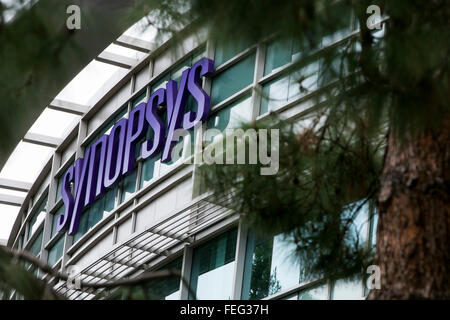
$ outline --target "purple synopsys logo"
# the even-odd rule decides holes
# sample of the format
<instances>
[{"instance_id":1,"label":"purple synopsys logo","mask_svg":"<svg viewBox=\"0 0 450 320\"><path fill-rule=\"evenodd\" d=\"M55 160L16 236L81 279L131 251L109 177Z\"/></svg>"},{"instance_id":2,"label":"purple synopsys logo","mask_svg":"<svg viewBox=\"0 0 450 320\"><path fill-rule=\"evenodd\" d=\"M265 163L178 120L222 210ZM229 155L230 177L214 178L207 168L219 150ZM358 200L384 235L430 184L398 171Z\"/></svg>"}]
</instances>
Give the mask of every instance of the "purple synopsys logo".
<instances>
[{"instance_id":1,"label":"purple synopsys logo","mask_svg":"<svg viewBox=\"0 0 450 320\"><path fill-rule=\"evenodd\" d=\"M171 151L176 143L173 138L175 130L182 128L188 130L192 128L198 123L207 119L210 108L210 98L203 90L201 86L201 77L212 75L214 68L214 60L203 58L188 69L183 71L179 86L176 81L171 80L167 83L166 88L160 88L153 93L146 103L141 103L131 110L127 119L123 118L116 123L109 134L105 134L97 140L86 150L84 158L77 159L74 165L68 168L63 177L61 192L66 211L57 220L57 232L67 229L69 234L75 234L78 229L83 208L93 203L95 199L106 193L106 189L110 187L123 176L129 173L134 169L136 144L144 138L149 128L153 131L153 138L143 142L140 154L143 160L153 156L162 150L161 162L165 163L171 161ZM197 103L197 112L186 111L186 104L190 93ZM165 104L167 112L166 125L158 114L158 108L157 107Z\"/></svg>"}]
</instances>

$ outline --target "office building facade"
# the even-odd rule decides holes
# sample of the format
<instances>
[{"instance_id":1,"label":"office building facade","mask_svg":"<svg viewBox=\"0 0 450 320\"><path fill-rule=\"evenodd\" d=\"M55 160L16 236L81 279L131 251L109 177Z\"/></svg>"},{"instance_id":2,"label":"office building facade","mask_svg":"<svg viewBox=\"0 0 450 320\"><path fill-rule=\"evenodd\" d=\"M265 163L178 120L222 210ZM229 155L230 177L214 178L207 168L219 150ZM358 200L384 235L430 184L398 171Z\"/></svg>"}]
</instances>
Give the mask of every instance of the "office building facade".
<instances>
[{"instance_id":1,"label":"office building facade","mask_svg":"<svg viewBox=\"0 0 450 320\"><path fill-rule=\"evenodd\" d=\"M57 219L64 213L65 207L61 195L64 174L99 137L110 133L115 124L142 102L146 102L157 89L162 88L171 80L179 82L182 72L204 57L214 61L214 71L211 76L202 78L202 88L211 97L211 110L204 127L222 130L238 126L241 121L262 120L272 112L286 118L298 118L299 123L312 109L324 83L318 82L321 65L320 51L330 46L338 46L357 33L350 27L323 39L320 49L309 53L297 41L281 39L275 35L257 43L230 45L215 43L206 40L205 31L183 29L177 42L169 39L146 55L135 65L123 71L113 87L101 91L97 102L93 104L59 146L33 185L19 214L8 243L12 247L29 251L59 271L75 265L83 282L99 282L137 276L146 270L178 269L191 288L192 292L177 278L154 280L147 285L145 296L154 299L193 299L233 299L364 299L366 292L363 281L338 281L331 283L318 279L310 279L303 274L301 266L293 253L295 248L289 240L289 235L279 235L269 239L261 239L241 223L238 214L232 212L224 205L210 202L208 192L204 192L197 166L186 161L189 156L184 149L180 159L166 163L161 163L161 154L144 159L138 155L133 170L109 188L91 204L83 209L77 232L71 236L66 232L56 232ZM98 291L70 289L65 282L52 282L58 292L72 299L92 299ZM363 224L360 233L368 246L375 241L375 227L371 222ZM300 57L313 53L317 58L300 67L296 63ZM299 74L308 75L302 84L307 90L301 90L297 80ZM36 270L36 274L50 282L52 277ZM366 205L361 219L367 218L370 210Z\"/></svg>"}]
</instances>

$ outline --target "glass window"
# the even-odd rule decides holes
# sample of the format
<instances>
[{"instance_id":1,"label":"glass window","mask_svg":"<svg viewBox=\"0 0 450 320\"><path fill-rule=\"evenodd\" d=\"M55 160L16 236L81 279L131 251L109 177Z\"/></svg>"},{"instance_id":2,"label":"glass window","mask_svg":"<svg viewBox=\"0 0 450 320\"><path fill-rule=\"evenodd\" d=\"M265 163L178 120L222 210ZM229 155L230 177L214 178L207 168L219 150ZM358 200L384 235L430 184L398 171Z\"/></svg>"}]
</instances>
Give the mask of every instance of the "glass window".
<instances>
[{"instance_id":1,"label":"glass window","mask_svg":"<svg viewBox=\"0 0 450 320\"><path fill-rule=\"evenodd\" d=\"M298 300L327 300L328 298L328 286L326 285L323 285L319 286L304 290L300 291L298 295Z\"/></svg>"},{"instance_id":2,"label":"glass window","mask_svg":"<svg viewBox=\"0 0 450 320\"><path fill-rule=\"evenodd\" d=\"M208 128L214 128L222 131L226 129L236 128L240 127L241 123L249 122L251 119L251 97L247 96L233 103L228 106L223 108L209 117L208 122Z\"/></svg>"},{"instance_id":3,"label":"glass window","mask_svg":"<svg viewBox=\"0 0 450 320\"><path fill-rule=\"evenodd\" d=\"M170 74L167 74L161 78L151 86L151 93L153 93L157 90L161 88L165 88L166 87L166 83L170 80Z\"/></svg>"},{"instance_id":4,"label":"glass window","mask_svg":"<svg viewBox=\"0 0 450 320\"><path fill-rule=\"evenodd\" d=\"M95 142L102 136L105 134L110 134L111 131L114 126L120 119L129 117L128 116L128 106L126 103L121 109L117 115L105 124L103 126L99 133L98 133L91 138L90 139L85 148L86 151L94 142Z\"/></svg>"},{"instance_id":5,"label":"glass window","mask_svg":"<svg viewBox=\"0 0 450 320\"><path fill-rule=\"evenodd\" d=\"M350 70L347 54L344 54L344 48L341 44L341 46L333 48L327 56L322 58L320 62L320 77L318 85L321 87L326 85L340 78L342 78L349 74Z\"/></svg>"},{"instance_id":6,"label":"glass window","mask_svg":"<svg viewBox=\"0 0 450 320\"><path fill-rule=\"evenodd\" d=\"M110 134L112 129L117 122L123 118L127 118L128 116L128 106L127 104L123 106L121 111L113 118L93 140L91 144L97 140L99 138L105 134Z\"/></svg>"},{"instance_id":7,"label":"glass window","mask_svg":"<svg viewBox=\"0 0 450 320\"><path fill-rule=\"evenodd\" d=\"M157 89L166 87L166 83L170 80L174 80L179 83L183 71L190 67L195 63L205 56L205 52L204 47L200 49L195 51L188 57L179 63L156 82L151 86L151 93L155 92Z\"/></svg>"},{"instance_id":8,"label":"glass window","mask_svg":"<svg viewBox=\"0 0 450 320\"><path fill-rule=\"evenodd\" d=\"M239 128L242 123L248 123L251 119L252 108L251 107L251 97L247 96L223 108L209 117L207 121L207 125L208 129L212 128L217 129L221 131L228 129ZM208 144L214 141L214 136L210 136L205 142Z\"/></svg>"},{"instance_id":9,"label":"glass window","mask_svg":"<svg viewBox=\"0 0 450 320\"><path fill-rule=\"evenodd\" d=\"M116 186L107 191L105 196L104 209L104 213L106 214L112 212L116 205L117 190L118 190L117 184Z\"/></svg>"},{"instance_id":10,"label":"glass window","mask_svg":"<svg viewBox=\"0 0 450 320\"><path fill-rule=\"evenodd\" d=\"M58 178L58 182L56 196L55 200L57 201L62 197L61 194L63 180L64 174Z\"/></svg>"},{"instance_id":11,"label":"glass window","mask_svg":"<svg viewBox=\"0 0 450 320\"><path fill-rule=\"evenodd\" d=\"M214 300L218 299L231 300L233 277L234 273L236 244L237 234L237 229L233 229L199 247L194 250L191 278L190 284L192 289L195 293L197 298L201 300L208 299Z\"/></svg>"},{"instance_id":12,"label":"glass window","mask_svg":"<svg viewBox=\"0 0 450 320\"><path fill-rule=\"evenodd\" d=\"M300 265L296 259L295 251L296 247L289 237L285 238L285 235L279 235L269 239L261 239L249 232L246 254L242 298L254 300L263 298L289 288L299 283L300 279Z\"/></svg>"},{"instance_id":13,"label":"glass window","mask_svg":"<svg viewBox=\"0 0 450 320\"><path fill-rule=\"evenodd\" d=\"M88 212L88 217L87 228L88 230L97 224L103 218L104 214L105 197L101 197L93 203Z\"/></svg>"},{"instance_id":14,"label":"glass window","mask_svg":"<svg viewBox=\"0 0 450 320\"><path fill-rule=\"evenodd\" d=\"M191 67L192 58L190 57L177 64L177 65L170 73L170 77L173 81L174 79L179 85L183 71Z\"/></svg>"},{"instance_id":15,"label":"glass window","mask_svg":"<svg viewBox=\"0 0 450 320\"><path fill-rule=\"evenodd\" d=\"M321 43L324 47L342 39L350 34L352 28L351 27L350 20L349 18L349 22L348 26L347 26L327 35L323 37L322 38Z\"/></svg>"},{"instance_id":16,"label":"glass window","mask_svg":"<svg viewBox=\"0 0 450 320\"><path fill-rule=\"evenodd\" d=\"M76 242L87 232L88 228L89 210L89 208L86 208L82 213L77 233L74 236L74 243Z\"/></svg>"},{"instance_id":17,"label":"glass window","mask_svg":"<svg viewBox=\"0 0 450 320\"><path fill-rule=\"evenodd\" d=\"M150 180L154 177L155 168L155 164L158 159L160 158L160 154L159 154L155 156L147 159L143 162L142 169L141 184L141 188L149 184Z\"/></svg>"},{"instance_id":18,"label":"glass window","mask_svg":"<svg viewBox=\"0 0 450 320\"><path fill-rule=\"evenodd\" d=\"M298 98L307 94L317 89L317 84L319 68L319 61L312 61L312 62L303 67L298 70L293 72L290 76L288 94L288 101Z\"/></svg>"},{"instance_id":19,"label":"glass window","mask_svg":"<svg viewBox=\"0 0 450 320\"><path fill-rule=\"evenodd\" d=\"M64 240L65 238L63 233L54 245L49 249L48 256L48 264L53 267L56 263L61 257L63 252L64 246Z\"/></svg>"},{"instance_id":20,"label":"glass window","mask_svg":"<svg viewBox=\"0 0 450 320\"><path fill-rule=\"evenodd\" d=\"M42 237L43 233L41 230L38 235L30 247L29 252L36 256L40 253L42 244Z\"/></svg>"},{"instance_id":21,"label":"glass window","mask_svg":"<svg viewBox=\"0 0 450 320\"><path fill-rule=\"evenodd\" d=\"M340 40L349 35L352 30L354 30L358 23L354 26L352 22L353 18L351 12L347 10L340 15L340 19L333 21L333 29L328 31L327 33L322 35L321 42L322 46L326 46Z\"/></svg>"},{"instance_id":22,"label":"glass window","mask_svg":"<svg viewBox=\"0 0 450 320\"><path fill-rule=\"evenodd\" d=\"M74 236L74 242L78 241L87 231L93 227L100 221L110 212L115 208L116 204L117 188L117 184L116 186L107 191L106 194L99 198L89 207L84 210L80 219L79 228L77 232Z\"/></svg>"},{"instance_id":23,"label":"glass window","mask_svg":"<svg viewBox=\"0 0 450 320\"><path fill-rule=\"evenodd\" d=\"M301 97L317 89L317 84L319 65L319 61L314 61L287 75L283 75L263 85L263 90L260 112L261 115L271 111L275 111L288 102Z\"/></svg>"},{"instance_id":24,"label":"glass window","mask_svg":"<svg viewBox=\"0 0 450 320\"><path fill-rule=\"evenodd\" d=\"M160 279L156 279L148 282L146 286L148 289L148 295L150 299L161 300L178 300L180 297L180 278L175 276L170 278ZM157 270L171 269L175 269L181 272L182 266L182 257L180 257L162 267Z\"/></svg>"},{"instance_id":25,"label":"glass window","mask_svg":"<svg viewBox=\"0 0 450 320\"><path fill-rule=\"evenodd\" d=\"M133 193L134 193L136 188L137 170L135 170L123 178L122 183L122 189L120 202L122 203L123 202L130 198Z\"/></svg>"},{"instance_id":26,"label":"glass window","mask_svg":"<svg viewBox=\"0 0 450 320\"><path fill-rule=\"evenodd\" d=\"M279 68L298 59L309 52L311 47L306 37L300 37L302 38L278 39L271 42L267 45L264 71L264 75L267 75L275 71Z\"/></svg>"},{"instance_id":27,"label":"glass window","mask_svg":"<svg viewBox=\"0 0 450 320\"><path fill-rule=\"evenodd\" d=\"M227 69L215 77L212 82L211 99L211 105L214 105L224 100L239 91L251 84L252 84L254 75L255 59L255 53L242 60L231 67Z\"/></svg>"},{"instance_id":28,"label":"glass window","mask_svg":"<svg viewBox=\"0 0 450 320\"><path fill-rule=\"evenodd\" d=\"M280 40L273 41L267 45L265 62L264 75L270 74L274 70L286 64L291 62L292 60L293 41L290 39L278 39Z\"/></svg>"},{"instance_id":29,"label":"glass window","mask_svg":"<svg viewBox=\"0 0 450 320\"><path fill-rule=\"evenodd\" d=\"M245 41L242 41L224 42L225 41L218 43L215 50L215 55L214 59L215 63L215 66L219 66L225 62L229 60L247 48L250 47L250 43Z\"/></svg>"},{"instance_id":30,"label":"glass window","mask_svg":"<svg viewBox=\"0 0 450 320\"><path fill-rule=\"evenodd\" d=\"M145 89L133 100L132 104L132 108L136 107L139 103L144 102L146 102L146 91Z\"/></svg>"},{"instance_id":31,"label":"glass window","mask_svg":"<svg viewBox=\"0 0 450 320\"><path fill-rule=\"evenodd\" d=\"M363 292L362 284L361 280L356 280L350 281L346 279L342 279L336 281L333 286L332 295L332 300L359 300L364 299Z\"/></svg>"},{"instance_id":32,"label":"glass window","mask_svg":"<svg viewBox=\"0 0 450 320\"><path fill-rule=\"evenodd\" d=\"M46 213L46 210L47 198L46 196L39 205L39 206L33 214L33 215L29 223L28 238L28 240L31 236L37 229L40 225L42 221L44 221Z\"/></svg>"},{"instance_id":33,"label":"glass window","mask_svg":"<svg viewBox=\"0 0 450 320\"><path fill-rule=\"evenodd\" d=\"M281 106L287 102L288 95L289 81L289 75L276 79L271 81L263 86L261 103L260 114L264 114L270 111L277 110Z\"/></svg>"},{"instance_id":34,"label":"glass window","mask_svg":"<svg viewBox=\"0 0 450 320\"><path fill-rule=\"evenodd\" d=\"M313 47L313 45L306 36L301 36L301 37L297 37L293 39L292 50L292 56L291 61L294 61L310 54Z\"/></svg>"},{"instance_id":35,"label":"glass window","mask_svg":"<svg viewBox=\"0 0 450 320\"><path fill-rule=\"evenodd\" d=\"M65 207L63 204L54 214L52 220L51 238L57 233L56 228L57 224L57 220L63 213L64 215Z\"/></svg>"}]
</instances>

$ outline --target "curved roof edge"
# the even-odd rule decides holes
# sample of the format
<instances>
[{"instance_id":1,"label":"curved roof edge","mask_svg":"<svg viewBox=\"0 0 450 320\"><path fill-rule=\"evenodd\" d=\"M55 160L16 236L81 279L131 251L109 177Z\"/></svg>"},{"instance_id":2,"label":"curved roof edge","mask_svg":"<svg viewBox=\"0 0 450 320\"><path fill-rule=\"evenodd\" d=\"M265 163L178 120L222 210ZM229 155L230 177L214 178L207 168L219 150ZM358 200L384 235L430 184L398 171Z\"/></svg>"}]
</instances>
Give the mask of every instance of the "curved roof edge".
<instances>
[{"instance_id":1,"label":"curved roof edge","mask_svg":"<svg viewBox=\"0 0 450 320\"><path fill-rule=\"evenodd\" d=\"M95 60L106 63L122 67L110 79L105 82L89 101L86 105L81 105L67 101L60 100L55 98L49 103L48 108L69 112L80 115L82 118L75 122L72 127L67 130L63 138L54 145L55 149L43 167L36 179L31 184L31 186L25 197L15 220L7 241L7 246L12 246L17 236L17 232L20 230L22 218L27 215L28 211L27 204L32 196L37 192L51 170L53 159L55 153L61 151L70 144L72 139L77 135L80 121L91 118L103 105L106 101L120 89L123 83L130 80L133 74L142 68L154 57L170 47L176 39L172 37L164 40L159 46L140 39L127 36L123 34L116 39L111 40L111 44L117 44L137 51L146 52L145 56L141 60L122 59L124 57L112 54L102 51L98 56L94 56L88 63ZM179 35L191 32L193 28L199 27L193 23L179 30ZM127 65L118 65L117 61L123 64L125 60L127 61ZM132 95L138 95L137 91Z\"/></svg>"},{"instance_id":2,"label":"curved roof edge","mask_svg":"<svg viewBox=\"0 0 450 320\"><path fill-rule=\"evenodd\" d=\"M36 70L35 74L38 79L34 82L33 86L24 88L22 94L16 97L16 104L21 107L15 110L16 125L7 132L10 138L2 142L2 152L0 156L0 167L3 167L7 159L15 147L22 139L27 131L42 111L44 106L51 104L50 98L55 96L62 90L61 84L67 84L94 57L98 55L108 45L124 32L127 26L128 17L126 13L133 3L133 0L125 0L113 2L106 0L87 1L78 0L40 0L30 8L22 11L8 24L11 29L25 30L30 27L28 20L31 15L39 17L50 33L49 37L60 37L63 32L70 45L65 47L63 56L71 60L58 70L58 74L47 73ZM82 15L81 30L66 30L66 20L69 15L65 13L67 6L76 4L80 6ZM28 99L32 95L34 103L37 107L31 108ZM55 57L49 55L47 59L50 65ZM105 18L92 19L88 16L104 17ZM61 14L56 15L55 12L60 10ZM20 77L25 78L25 75L16 75ZM79 52L81 47L83 51Z\"/></svg>"}]
</instances>

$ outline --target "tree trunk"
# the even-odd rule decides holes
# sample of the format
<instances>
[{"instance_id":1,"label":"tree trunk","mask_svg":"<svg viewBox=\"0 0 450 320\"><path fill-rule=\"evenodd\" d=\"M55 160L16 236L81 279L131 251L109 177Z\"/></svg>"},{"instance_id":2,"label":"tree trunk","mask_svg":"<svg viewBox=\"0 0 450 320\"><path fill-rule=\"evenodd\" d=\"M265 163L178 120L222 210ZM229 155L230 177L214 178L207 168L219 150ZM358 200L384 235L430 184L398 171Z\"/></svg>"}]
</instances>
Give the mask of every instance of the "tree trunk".
<instances>
[{"instance_id":1,"label":"tree trunk","mask_svg":"<svg viewBox=\"0 0 450 320\"><path fill-rule=\"evenodd\" d=\"M450 176L450 122L447 117L444 125L434 132L423 132L414 138L407 137L401 141L391 133L388 139L388 146L381 181L381 187L378 202L378 222L375 264L379 265L381 272L381 289L371 291L368 299L450 299Z\"/></svg>"}]
</instances>

